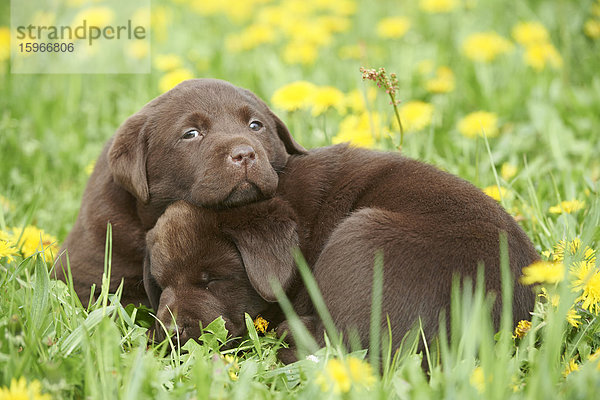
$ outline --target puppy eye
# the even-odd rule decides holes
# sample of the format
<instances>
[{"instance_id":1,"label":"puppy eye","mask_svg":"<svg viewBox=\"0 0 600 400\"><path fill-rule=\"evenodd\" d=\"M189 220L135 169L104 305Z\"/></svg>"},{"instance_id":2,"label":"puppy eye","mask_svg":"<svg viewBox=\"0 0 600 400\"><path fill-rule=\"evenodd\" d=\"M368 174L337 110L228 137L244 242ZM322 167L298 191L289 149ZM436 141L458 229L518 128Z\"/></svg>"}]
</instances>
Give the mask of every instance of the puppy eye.
<instances>
[{"instance_id":1,"label":"puppy eye","mask_svg":"<svg viewBox=\"0 0 600 400\"><path fill-rule=\"evenodd\" d=\"M200 136L201 136L200 132L194 129L186 131L182 136L182 139L186 139L187 140L196 138Z\"/></svg>"},{"instance_id":2,"label":"puppy eye","mask_svg":"<svg viewBox=\"0 0 600 400\"><path fill-rule=\"evenodd\" d=\"M253 120L255 121L251 121L249 125L249 128L254 131L258 131L263 128L263 124L259 121Z\"/></svg>"}]
</instances>

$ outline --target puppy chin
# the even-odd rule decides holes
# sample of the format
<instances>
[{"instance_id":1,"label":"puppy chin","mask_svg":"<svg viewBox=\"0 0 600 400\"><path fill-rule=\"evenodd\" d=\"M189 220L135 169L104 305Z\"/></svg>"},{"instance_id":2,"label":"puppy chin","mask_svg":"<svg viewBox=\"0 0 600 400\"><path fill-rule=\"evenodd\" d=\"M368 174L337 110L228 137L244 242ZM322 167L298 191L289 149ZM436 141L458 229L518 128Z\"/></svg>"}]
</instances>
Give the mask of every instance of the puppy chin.
<instances>
[{"instance_id":1,"label":"puppy chin","mask_svg":"<svg viewBox=\"0 0 600 400\"><path fill-rule=\"evenodd\" d=\"M245 181L236 185L232 190L224 201L223 200L223 205L228 208L231 207L235 207L253 203L266 198L266 197L257 185L251 182Z\"/></svg>"}]
</instances>

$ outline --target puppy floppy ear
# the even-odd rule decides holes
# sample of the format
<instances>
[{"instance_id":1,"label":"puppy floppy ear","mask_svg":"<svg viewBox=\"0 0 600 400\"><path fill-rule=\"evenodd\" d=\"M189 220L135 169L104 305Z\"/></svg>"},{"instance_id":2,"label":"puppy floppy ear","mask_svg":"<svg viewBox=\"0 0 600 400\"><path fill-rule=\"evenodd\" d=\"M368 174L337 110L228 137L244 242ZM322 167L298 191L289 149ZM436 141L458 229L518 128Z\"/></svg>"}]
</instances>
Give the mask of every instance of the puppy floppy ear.
<instances>
[{"instance_id":1,"label":"puppy floppy ear","mask_svg":"<svg viewBox=\"0 0 600 400\"><path fill-rule=\"evenodd\" d=\"M154 309L155 313L158 312L159 303L162 290L161 289L154 278L151 274L151 257L150 250L147 248L145 252L145 255L143 267L143 281L145 290L151 306Z\"/></svg>"},{"instance_id":2,"label":"puppy floppy ear","mask_svg":"<svg viewBox=\"0 0 600 400\"><path fill-rule=\"evenodd\" d=\"M149 202L149 192L146 171L147 145L144 130L147 119L145 115L139 114L135 114L128 119L120 126L115 135L108 153L108 163L115 182L122 186L137 198L144 203Z\"/></svg>"},{"instance_id":3,"label":"puppy floppy ear","mask_svg":"<svg viewBox=\"0 0 600 400\"><path fill-rule=\"evenodd\" d=\"M298 154L306 154L307 150L302 146L296 142L289 131L287 127L280 118L276 116L273 112L270 112L272 118L276 125L277 132L278 136L285 146L287 153L291 155Z\"/></svg>"},{"instance_id":4,"label":"puppy floppy ear","mask_svg":"<svg viewBox=\"0 0 600 400\"><path fill-rule=\"evenodd\" d=\"M250 282L259 295L268 302L275 302L277 299L271 287L270 280L275 279L279 282L284 291L290 288L295 277L296 268L293 253L294 248L299 247L299 243L296 223L291 212L286 214L272 208L256 213L252 206L245 206L249 209L250 218L239 219L222 227L223 233L230 237L240 252Z\"/></svg>"}]
</instances>

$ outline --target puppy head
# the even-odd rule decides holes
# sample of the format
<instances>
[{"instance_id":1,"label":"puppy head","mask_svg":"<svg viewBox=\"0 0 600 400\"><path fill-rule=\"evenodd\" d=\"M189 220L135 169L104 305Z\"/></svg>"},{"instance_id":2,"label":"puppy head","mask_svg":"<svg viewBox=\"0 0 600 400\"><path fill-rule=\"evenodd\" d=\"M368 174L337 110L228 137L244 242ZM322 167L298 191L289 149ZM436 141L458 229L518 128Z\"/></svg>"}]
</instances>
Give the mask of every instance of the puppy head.
<instances>
[{"instance_id":1,"label":"puppy head","mask_svg":"<svg viewBox=\"0 0 600 400\"><path fill-rule=\"evenodd\" d=\"M200 325L205 326L221 315L229 332L233 336L240 336L245 330L244 313L254 316L265 311L276 299L270 285L270 279L276 279L285 290L291 286L296 271L291 250L299 245L292 211L277 198L234 209L218 211L196 207L184 202L178 202L171 205L159 219L155 227L147 233L146 246L147 250L144 265L144 284L152 306L156 311L158 319L167 327L172 327L174 316L182 343L191 338L198 338L200 334ZM159 337L163 331L159 326Z\"/></svg>"},{"instance_id":2,"label":"puppy head","mask_svg":"<svg viewBox=\"0 0 600 400\"><path fill-rule=\"evenodd\" d=\"M294 141L285 125L264 103L249 91L216 79L196 79L186 81L150 102L141 110L123 123L116 133L108 153L109 164L114 180L143 202L171 203L176 200L185 200L198 206L211 207L228 207L242 205L273 196L278 182L277 172L284 168L289 154L302 154L306 150Z\"/></svg>"}]
</instances>

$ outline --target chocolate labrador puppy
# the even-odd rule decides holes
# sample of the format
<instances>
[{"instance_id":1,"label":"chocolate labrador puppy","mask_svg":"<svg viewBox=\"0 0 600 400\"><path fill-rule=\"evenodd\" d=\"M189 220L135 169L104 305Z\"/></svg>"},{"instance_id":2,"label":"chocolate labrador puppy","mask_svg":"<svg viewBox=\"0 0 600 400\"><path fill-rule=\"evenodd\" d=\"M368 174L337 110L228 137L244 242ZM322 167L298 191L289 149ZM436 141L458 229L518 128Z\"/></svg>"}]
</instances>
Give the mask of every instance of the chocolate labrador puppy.
<instances>
[{"instance_id":1,"label":"chocolate labrador puppy","mask_svg":"<svg viewBox=\"0 0 600 400\"><path fill-rule=\"evenodd\" d=\"M107 223L112 223L112 270L110 290L114 291L123 279L124 283L122 303L149 304L143 286L143 264L146 232L153 227L158 218L171 203L182 199L199 206L218 208L232 207L272 197L278 185L278 174L284 167L290 154L300 154L306 152L292 138L284 124L264 103L249 91L220 80L208 79L197 79L186 81L150 102L123 123L106 145L96 164L85 191L78 217L60 252L57 277L64 280L64 270L68 257L76 291L83 303L89 299L91 284L100 284L103 271Z\"/></svg>"},{"instance_id":2,"label":"chocolate labrador puppy","mask_svg":"<svg viewBox=\"0 0 600 400\"><path fill-rule=\"evenodd\" d=\"M235 337L240 336L245 330L244 312L255 318L259 313L274 323L282 318L269 279L276 279L285 287L289 287L295 278L294 262L291 251L298 246L295 216L290 207L279 199L272 199L237 208L217 210L197 207L182 201L172 204L158 220L157 225L147 233L147 247L144 265L144 284L151 304L159 320L170 330L177 326L180 343L184 343L190 338L198 338L201 334L200 325L205 326L219 316L223 317L229 333ZM158 338L164 337L164 331L158 322L156 331Z\"/></svg>"},{"instance_id":3,"label":"chocolate labrador puppy","mask_svg":"<svg viewBox=\"0 0 600 400\"><path fill-rule=\"evenodd\" d=\"M516 222L496 201L468 182L427 164L392 153L378 152L338 145L312 150L308 154L291 156L279 179L278 195L289 203L297 216L300 248L312 270L326 304L338 328L346 332L357 331L364 347L368 345L373 267L376 252L383 251L384 267L382 332L387 331L386 314L391 320L393 346L398 346L403 336L417 319L421 318L426 337L432 337L437 332L439 311L449 309L453 275L476 277L478 265L483 263L487 290L499 294L501 289L500 252L500 234L506 234L512 279L516 282L522 268L539 259L532 243ZM315 329L317 339L323 343L322 324L314 319L315 312L304 288L299 285L291 290L296 311ZM514 287L513 313L515 321L528 318L534 304L534 294L530 289L517 283ZM502 309L498 300L493 309L493 319L497 327ZM286 330L285 323L278 330Z\"/></svg>"}]
</instances>

